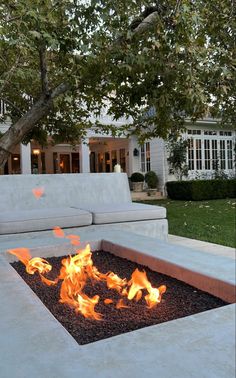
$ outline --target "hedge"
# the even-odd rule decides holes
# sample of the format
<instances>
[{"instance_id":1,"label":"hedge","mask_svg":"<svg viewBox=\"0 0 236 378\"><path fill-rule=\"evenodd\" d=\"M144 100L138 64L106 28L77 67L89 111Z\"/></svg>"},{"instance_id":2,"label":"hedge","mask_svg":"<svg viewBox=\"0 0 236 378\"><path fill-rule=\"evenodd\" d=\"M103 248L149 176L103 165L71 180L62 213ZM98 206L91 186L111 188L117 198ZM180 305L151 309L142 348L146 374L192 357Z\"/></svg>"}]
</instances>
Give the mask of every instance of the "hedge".
<instances>
[{"instance_id":1,"label":"hedge","mask_svg":"<svg viewBox=\"0 0 236 378\"><path fill-rule=\"evenodd\" d=\"M167 192L170 199L181 200L192 200L196 201L201 200L215 199L226 198L236 198L236 179L219 180L213 179L215 180L201 180L179 181L170 181L166 183Z\"/></svg>"}]
</instances>

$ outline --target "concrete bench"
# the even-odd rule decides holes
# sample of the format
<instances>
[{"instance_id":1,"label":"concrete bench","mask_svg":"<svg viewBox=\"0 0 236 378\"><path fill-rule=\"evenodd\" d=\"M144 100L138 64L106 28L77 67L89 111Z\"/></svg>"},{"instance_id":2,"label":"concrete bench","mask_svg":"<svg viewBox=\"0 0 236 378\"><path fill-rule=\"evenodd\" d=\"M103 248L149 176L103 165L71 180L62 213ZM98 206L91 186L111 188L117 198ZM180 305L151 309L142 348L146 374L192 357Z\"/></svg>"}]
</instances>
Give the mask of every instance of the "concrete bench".
<instances>
[{"instance_id":1,"label":"concrete bench","mask_svg":"<svg viewBox=\"0 0 236 378\"><path fill-rule=\"evenodd\" d=\"M100 173L98 174L19 175L7 176L0 176L0 235L22 233L49 230L56 226L63 228L80 227L104 227L128 230L141 234L166 239L168 232L165 207L142 204L132 203L130 193L127 176L123 173ZM33 194L32 189L43 188L43 195L37 199Z\"/></svg>"}]
</instances>

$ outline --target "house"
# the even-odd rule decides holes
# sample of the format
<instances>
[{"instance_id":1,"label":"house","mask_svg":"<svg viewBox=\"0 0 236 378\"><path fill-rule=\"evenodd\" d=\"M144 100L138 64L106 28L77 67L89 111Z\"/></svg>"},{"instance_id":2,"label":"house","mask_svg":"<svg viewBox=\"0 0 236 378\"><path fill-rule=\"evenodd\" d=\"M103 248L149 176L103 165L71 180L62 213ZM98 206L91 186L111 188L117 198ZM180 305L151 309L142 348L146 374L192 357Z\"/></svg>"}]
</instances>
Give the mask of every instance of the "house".
<instances>
[{"instance_id":1,"label":"house","mask_svg":"<svg viewBox=\"0 0 236 378\"><path fill-rule=\"evenodd\" d=\"M91 129L87 135L86 140L82 143L73 147L67 144L49 145L45 147L39 146L34 140L26 146L21 144L14 151L8 160L4 170L3 174L35 174L52 173L113 172L115 164L120 163L122 171L127 172L128 176L137 171L146 172L152 170L157 173L159 180L159 190L164 192L165 183L176 178L169 174L169 169L167 161L168 153L165 140L158 138L154 138L139 147L136 137L125 137L115 138L107 135L97 134ZM223 129L218 126L216 121L210 118L206 118L193 124L187 120L186 123L186 130L181 137L188 140L187 162L189 170L188 177L193 178L200 177L205 178L210 177L217 167L230 176L234 174L235 164L235 149L236 131L229 129ZM112 123L117 126L124 123L126 120L113 121L104 113L101 117L100 121L106 124ZM9 126L9 124L0 124L0 132L4 132ZM4 105L1 101L0 112L4 112Z\"/></svg>"}]
</instances>

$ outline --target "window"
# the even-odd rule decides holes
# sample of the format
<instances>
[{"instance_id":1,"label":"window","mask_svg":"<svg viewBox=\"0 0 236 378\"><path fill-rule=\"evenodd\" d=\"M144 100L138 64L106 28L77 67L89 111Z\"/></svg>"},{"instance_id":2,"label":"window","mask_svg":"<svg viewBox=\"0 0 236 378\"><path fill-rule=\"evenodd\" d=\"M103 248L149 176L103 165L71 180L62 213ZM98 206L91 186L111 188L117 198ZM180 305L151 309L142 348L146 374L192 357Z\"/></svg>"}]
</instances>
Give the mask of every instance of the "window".
<instances>
[{"instance_id":1,"label":"window","mask_svg":"<svg viewBox=\"0 0 236 378\"><path fill-rule=\"evenodd\" d=\"M111 153L112 167L112 172L114 171L114 167L117 163L117 152L116 150L112 150Z\"/></svg>"},{"instance_id":2,"label":"window","mask_svg":"<svg viewBox=\"0 0 236 378\"><path fill-rule=\"evenodd\" d=\"M232 132L230 131L220 131L220 136L232 136Z\"/></svg>"},{"instance_id":3,"label":"window","mask_svg":"<svg viewBox=\"0 0 236 378\"><path fill-rule=\"evenodd\" d=\"M227 140L227 157L228 169L233 169L233 155L232 140Z\"/></svg>"},{"instance_id":4,"label":"window","mask_svg":"<svg viewBox=\"0 0 236 378\"><path fill-rule=\"evenodd\" d=\"M232 170L234 166L233 157L233 150L234 146L233 137L233 133L230 131L220 131L204 130L201 135L192 133L195 130L188 130L188 134L190 134L188 141L188 164L189 170L214 170L218 168L225 170Z\"/></svg>"},{"instance_id":5,"label":"window","mask_svg":"<svg viewBox=\"0 0 236 378\"><path fill-rule=\"evenodd\" d=\"M221 169L225 169L226 167L226 163L225 156L226 152L225 145L225 140L220 140L220 167Z\"/></svg>"},{"instance_id":6,"label":"window","mask_svg":"<svg viewBox=\"0 0 236 378\"><path fill-rule=\"evenodd\" d=\"M204 135L217 135L217 133L218 132L214 131L205 130L204 133Z\"/></svg>"},{"instance_id":7,"label":"window","mask_svg":"<svg viewBox=\"0 0 236 378\"><path fill-rule=\"evenodd\" d=\"M188 129L188 134L193 135L201 135L201 130L197 130L191 129L189 131Z\"/></svg>"},{"instance_id":8,"label":"window","mask_svg":"<svg viewBox=\"0 0 236 378\"><path fill-rule=\"evenodd\" d=\"M0 100L0 114L3 115L6 113L6 103L2 100Z\"/></svg>"},{"instance_id":9,"label":"window","mask_svg":"<svg viewBox=\"0 0 236 378\"><path fill-rule=\"evenodd\" d=\"M120 163L122 172L126 172L126 160L125 149L120 149Z\"/></svg>"},{"instance_id":10,"label":"window","mask_svg":"<svg viewBox=\"0 0 236 378\"><path fill-rule=\"evenodd\" d=\"M194 170L194 152L193 139L189 139L188 142L188 166L189 170Z\"/></svg>"},{"instance_id":11,"label":"window","mask_svg":"<svg viewBox=\"0 0 236 378\"><path fill-rule=\"evenodd\" d=\"M201 139L197 139L195 140L196 156L196 168L197 170L201 170L202 168L202 156L201 143Z\"/></svg>"},{"instance_id":12,"label":"window","mask_svg":"<svg viewBox=\"0 0 236 378\"><path fill-rule=\"evenodd\" d=\"M205 160L205 170L210 170L211 166L210 151L210 141L208 140L204 140L204 144Z\"/></svg>"},{"instance_id":13,"label":"window","mask_svg":"<svg viewBox=\"0 0 236 378\"><path fill-rule=\"evenodd\" d=\"M143 172L147 172L151 170L150 152L150 142L147 142L141 146L141 171Z\"/></svg>"},{"instance_id":14,"label":"window","mask_svg":"<svg viewBox=\"0 0 236 378\"><path fill-rule=\"evenodd\" d=\"M217 140L211 140L212 154L212 170L217 169L218 160L217 147Z\"/></svg>"}]
</instances>

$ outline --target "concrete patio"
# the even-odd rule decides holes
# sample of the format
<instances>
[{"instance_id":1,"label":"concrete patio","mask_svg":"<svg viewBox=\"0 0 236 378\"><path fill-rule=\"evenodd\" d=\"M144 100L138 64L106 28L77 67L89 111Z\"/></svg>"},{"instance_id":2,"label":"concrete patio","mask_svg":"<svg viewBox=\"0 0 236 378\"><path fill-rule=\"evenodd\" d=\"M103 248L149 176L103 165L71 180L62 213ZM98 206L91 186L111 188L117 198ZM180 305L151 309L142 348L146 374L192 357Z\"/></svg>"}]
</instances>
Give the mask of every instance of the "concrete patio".
<instances>
[{"instance_id":1,"label":"concrete patio","mask_svg":"<svg viewBox=\"0 0 236 378\"><path fill-rule=\"evenodd\" d=\"M54 239L51 232L43 232L29 235L19 235L14 239L9 236L0 236L0 292L1 308L0 337L0 376L4 378L53 377L65 378L82 376L87 377L158 377L169 378L178 377L235 378L235 308L234 304L158 325L131 332L83 346L78 345L70 335L52 315L8 263L5 252L8 248L21 247L30 247L33 255L38 254L40 246L41 256L62 255L70 246L61 239ZM92 248L111 247L113 253L126 256L157 269L169 271L170 275L178 276L184 280L194 280L197 285L206 285L211 281L211 289L232 297L235 287L235 271L234 250L205 243L203 250L196 241L170 236L170 244L152 238L113 230L105 231L87 232L80 228L72 232L81 236L82 243L90 241ZM70 233L72 229L65 232Z\"/></svg>"}]
</instances>

